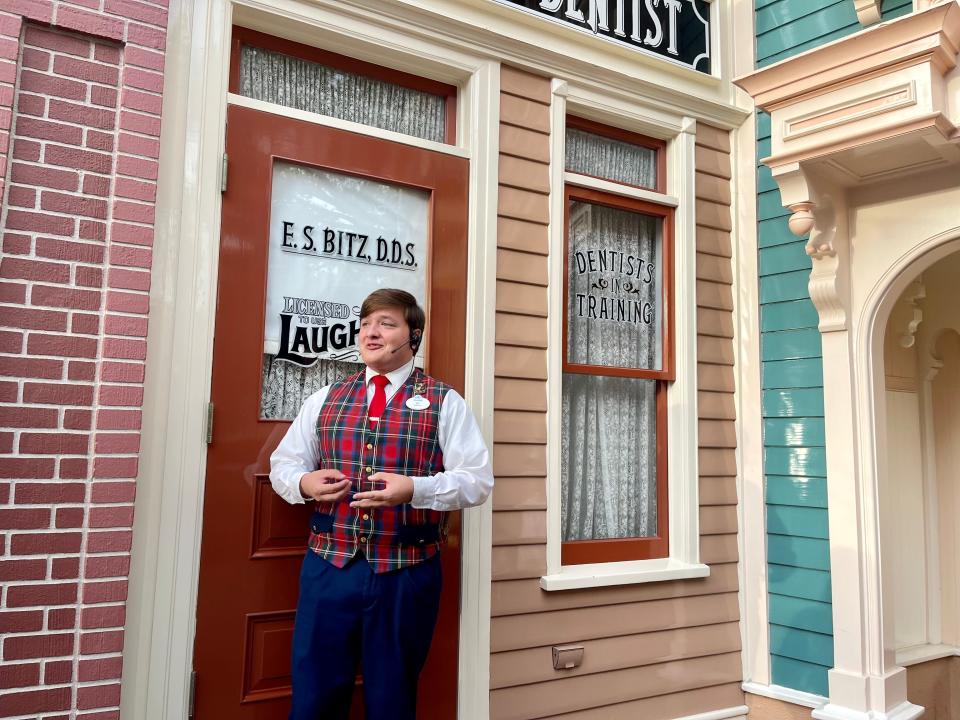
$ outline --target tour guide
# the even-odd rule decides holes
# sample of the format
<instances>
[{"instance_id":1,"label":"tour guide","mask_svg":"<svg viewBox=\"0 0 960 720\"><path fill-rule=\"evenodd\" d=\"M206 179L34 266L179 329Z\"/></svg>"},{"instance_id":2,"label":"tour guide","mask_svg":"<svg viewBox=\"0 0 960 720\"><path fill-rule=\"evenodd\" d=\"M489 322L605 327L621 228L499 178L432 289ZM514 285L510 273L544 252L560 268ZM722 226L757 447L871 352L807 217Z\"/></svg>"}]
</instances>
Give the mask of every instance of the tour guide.
<instances>
[{"instance_id":1,"label":"tour guide","mask_svg":"<svg viewBox=\"0 0 960 720\"><path fill-rule=\"evenodd\" d=\"M446 512L483 503L494 485L488 452L473 416L458 392L414 367L413 359L425 326L425 314L410 293L384 288L370 294L362 303L359 348L366 370L325 387L309 397L271 458L271 481L275 491L292 504L316 499L308 550L302 567L293 641L291 720L347 719L358 662L361 657L367 720L415 720L417 680L427 655L438 614L441 585L440 547L446 538Z\"/></svg>"}]
</instances>

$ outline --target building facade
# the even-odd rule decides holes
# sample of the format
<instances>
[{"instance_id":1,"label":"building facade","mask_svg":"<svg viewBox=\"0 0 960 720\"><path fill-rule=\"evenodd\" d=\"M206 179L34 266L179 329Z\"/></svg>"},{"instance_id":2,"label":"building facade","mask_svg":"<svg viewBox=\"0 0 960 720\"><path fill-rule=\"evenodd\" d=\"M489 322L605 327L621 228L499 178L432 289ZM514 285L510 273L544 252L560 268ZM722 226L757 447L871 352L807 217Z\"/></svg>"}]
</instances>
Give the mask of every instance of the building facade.
<instances>
[{"instance_id":1,"label":"building facade","mask_svg":"<svg viewBox=\"0 0 960 720\"><path fill-rule=\"evenodd\" d=\"M0 0L2 228L0 534L0 718L286 718L292 618L310 511L282 502L269 487L269 455L308 394L356 367L357 304L375 286L401 286L419 296L429 316L418 363L462 392L491 447L496 484L492 501L452 516L440 624L422 681L423 718L850 719L958 718L956 475L958 357L954 251L960 237L957 168L959 2L908 1L568 0L273 0Z\"/></svg>"}]
</instances>

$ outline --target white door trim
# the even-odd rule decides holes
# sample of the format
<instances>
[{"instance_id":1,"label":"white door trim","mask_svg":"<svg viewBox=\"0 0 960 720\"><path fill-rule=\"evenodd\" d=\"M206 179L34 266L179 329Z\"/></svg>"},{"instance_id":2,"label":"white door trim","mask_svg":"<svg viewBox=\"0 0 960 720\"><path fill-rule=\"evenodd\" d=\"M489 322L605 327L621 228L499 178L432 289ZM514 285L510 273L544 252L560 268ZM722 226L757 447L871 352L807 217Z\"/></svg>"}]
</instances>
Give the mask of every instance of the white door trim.
<instances>
[{"instance_id":1,"label":"white door trim","mask_svg":"<svg viewBox=\"0 0 960 720\"><path fill-rule=\"evenodd\" d=\"M186 717L194 641L206 452L205 437L206 405L209 397L217 281L220 214L220 171L226 110L231 26L236 15L268 32L293 26L344 35L357 47L359 37L368 44L371 59L384 64L401 55L421 57L420 70L461 86L458 116L459 148L470 157L466 370L465 394L489 443L492 439L495 261L499 120L499 64L494 59L407 35L393 26L380 28L341 16L334 4L283 2L274 7L242 0L181 0L170 7L158 202L143 435L131 570L121 703L121 715L149 720L172 720ZM487 718L489 697L490 566L492 511L490 504L463 512L460 636L459 718Z\"/></svg>"}]
</instances>

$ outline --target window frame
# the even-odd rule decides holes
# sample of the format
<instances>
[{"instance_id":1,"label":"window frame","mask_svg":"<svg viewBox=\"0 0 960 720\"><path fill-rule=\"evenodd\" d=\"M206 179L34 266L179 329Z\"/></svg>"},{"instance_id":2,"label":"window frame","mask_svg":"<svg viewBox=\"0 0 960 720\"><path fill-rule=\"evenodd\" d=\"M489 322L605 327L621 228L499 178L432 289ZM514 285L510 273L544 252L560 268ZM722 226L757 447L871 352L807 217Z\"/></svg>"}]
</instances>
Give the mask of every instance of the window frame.
<instances>
[{"instance_id":1,"label":"window frame","mask_svg":"<svg viewBox=\"0 0 960 720\"><path fill-rule=\"evenodd\" d=\"M444 144L457 145L457 113L458 87L329 51L233 24L231 38L229 68L228 93L240 95L240 63L242 46L247 45L327 66L339 70L363 76L445 98L445 113Z\"/></svg>"},{"instance_id":2,"label":"window frame","mask_svg":"<svg viewBox=\"0 0 960 720\"><path fill-rule=\"evenodd\" d=\"M655 382L656 430L655 450L657 525L656 534L651 536L576 540L563 540L561 544L561 564L567 566L666 558L669 554L669 526L667 384L674 380L673 327L673 246L674 208L670 205L596 189L577 184L576 177L589 177L630 188L638 186L580 173L573 173L565 169L563 230L564 242L563 264L562 373L651 380ZM568 342L569 322L569 259L571 250L569 231L570 207L574 201L657 217L661 220L661 366L661 370L596 365L570 362ZM666 188L666 143L608 126L568 116L566 127L588 131L599 136L649 147L656 151L655 165L657 169L656 188Z\"/></svg>"}]
</instances>

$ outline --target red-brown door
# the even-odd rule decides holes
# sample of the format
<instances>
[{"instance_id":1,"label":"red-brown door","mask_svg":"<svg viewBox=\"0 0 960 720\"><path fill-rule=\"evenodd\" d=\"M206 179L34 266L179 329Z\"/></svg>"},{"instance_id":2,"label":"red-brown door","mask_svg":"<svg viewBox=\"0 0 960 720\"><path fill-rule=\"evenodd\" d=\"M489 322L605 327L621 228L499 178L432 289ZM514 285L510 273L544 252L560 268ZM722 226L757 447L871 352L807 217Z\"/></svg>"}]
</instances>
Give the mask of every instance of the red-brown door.
<instances>
[{"instance_id":1,"label":"red-brown door","mask_svg":"<svg viewBox=\"0 0 960 720\"><path fill-rule=\"evenodd\" d=\"M305 549L310 506L290 506L274 494L269 481L269 457L290 423L261 419L260 402L273 166L279 160L429 192L429 265L426 276L428 320L426 370L462 391L464 364L468 165L466 159L230 105L227 124L228 190L224 193L212 383L214 425L207 461L194 665L196 676L195 717L199 720L240 719L279 720L287 716L289 705L289 662L299 569ZM452 519L450 542L443 553L444 590L437 630L421 683L420 719L447 720L456 716L460 559L459 514ZM355 717L362 717L359 677Z\"/></svg>"}]
</instances>

